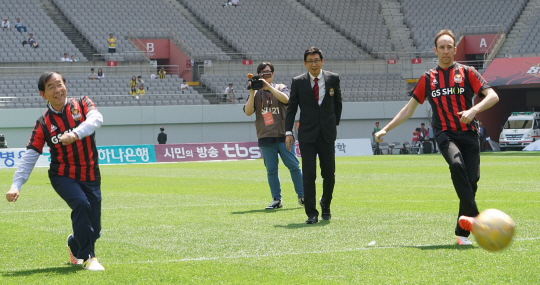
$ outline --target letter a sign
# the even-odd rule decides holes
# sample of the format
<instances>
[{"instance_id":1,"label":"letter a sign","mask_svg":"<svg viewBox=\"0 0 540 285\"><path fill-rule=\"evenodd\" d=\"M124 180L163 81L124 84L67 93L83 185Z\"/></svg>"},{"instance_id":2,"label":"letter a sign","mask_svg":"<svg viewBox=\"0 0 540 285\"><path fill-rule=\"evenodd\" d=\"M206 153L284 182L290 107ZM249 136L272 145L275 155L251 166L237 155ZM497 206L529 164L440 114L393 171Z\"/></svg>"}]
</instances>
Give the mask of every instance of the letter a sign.
<instances>
[{"instance_id":1,"label":"letter a sign","mask_svg":"<svg viewBox=\"0 0 540 285\"><path fill-rule=\"evenodd\" d=\"M412 59L412 64L421 64L422 61L421 58L416 58Z\"/></svg>"},{"instance_id":2,"label":"letter a sign","mask_svg":"<svg viewBox=\"0 0 540 285\"><path fill-rule=\"evenodd\" d=\"M485 38L482 38L480 44L480 49L482 47L486 47L487 49L487 45L486 40Z\"/></svg>"}]
</instances>

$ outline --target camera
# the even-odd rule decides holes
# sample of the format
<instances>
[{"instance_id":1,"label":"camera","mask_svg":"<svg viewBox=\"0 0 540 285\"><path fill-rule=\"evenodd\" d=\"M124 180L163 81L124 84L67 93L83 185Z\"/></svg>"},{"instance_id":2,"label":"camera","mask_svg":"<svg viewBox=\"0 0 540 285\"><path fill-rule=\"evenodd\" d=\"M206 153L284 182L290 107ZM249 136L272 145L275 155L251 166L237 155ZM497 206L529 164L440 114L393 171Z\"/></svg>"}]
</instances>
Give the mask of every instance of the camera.
<instances>
[{"instance_id":1,"label":"camera","mask_svg":"<svg viewBox=\"0 0 540 285\"><path fill-rule=\"evenodd\" d=\"M252 89L255 90L259 90L263 88L263 82L259 79L264 78L269 78L271 77L271 73L264 73L260 75L260 76L249 73L247 76L249 80L247 88L248 90Z\"/></svg>"}]
</instances>

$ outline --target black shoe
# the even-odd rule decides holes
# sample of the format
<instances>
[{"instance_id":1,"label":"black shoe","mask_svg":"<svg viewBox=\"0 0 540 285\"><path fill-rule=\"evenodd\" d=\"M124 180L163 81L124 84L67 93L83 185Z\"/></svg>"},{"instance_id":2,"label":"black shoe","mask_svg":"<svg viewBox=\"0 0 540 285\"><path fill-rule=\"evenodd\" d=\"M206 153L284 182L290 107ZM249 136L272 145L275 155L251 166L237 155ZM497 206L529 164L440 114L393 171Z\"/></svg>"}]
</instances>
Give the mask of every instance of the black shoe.
<instances>
[{"instance_id":1,"label":"black shoe","mask_svg":"<svg viewBox=\"0 0 540 285\"><path fill-rule=\"evenodd\" d=\"M274 200L270 203L271 204L264 209L276 209L281 208L283 207L282 202L281 200L273 199Z\"/></svg>"},{"instance_id":2,"label":"black shoe","mask_svg":"<svg viewBox=\"0 0 540 285\"><path fill-rule=\"evenodd\" d=\"M319 201L319 203L321 207L321 218L324 220L330 220L331 218L331 212L329 207L327 208L325 208L321 201L322 201L322 197Z\"/></svg>"},{"instance_id":3,"label":"black shoe","mask_svg":"<svg viewBox=\"0 0 540 285\"><path fill-rule=\"evenodd\" d=\"M309 217L308 220L307 219L305 223L308 224L313 224L318 223L318 217L316 216L311 216L313 217Z\"/></svg>"}]
</instances>

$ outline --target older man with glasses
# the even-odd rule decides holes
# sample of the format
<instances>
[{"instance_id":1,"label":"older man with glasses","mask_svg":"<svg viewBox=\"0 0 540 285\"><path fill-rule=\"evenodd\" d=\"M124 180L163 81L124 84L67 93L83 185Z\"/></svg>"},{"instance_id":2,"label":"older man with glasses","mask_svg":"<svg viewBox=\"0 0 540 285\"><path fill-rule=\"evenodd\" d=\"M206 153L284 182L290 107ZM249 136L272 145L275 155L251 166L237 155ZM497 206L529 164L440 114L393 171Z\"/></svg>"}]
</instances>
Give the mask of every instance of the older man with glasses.
<instances>
[{"instance_id":1,"label":"older man with glasses","mask_svg":"<svg viewBox=\"0 0 540 285\"><path fill-rule=\"evenodd\" d=\"M291 86L291 94L287 110L285 128L287 132L286 144L289 149L293 146L293 138L292 131L298 107L301 109L298 136L299 145L302 157L302 164L305 204L305 211L308 217L306 224L317 224L319 213L316 208L316 157L319 157L321 173L323 180L323 194L319 201L322 220L331 220L330 208L335 182L335 141L337 137L337 126L341 120L342 104L339 74L321 70L324 63L322 51L315 47L309 47L304 54L304 64L308 72L293 78Z\"/></svg>"}]
</instances>

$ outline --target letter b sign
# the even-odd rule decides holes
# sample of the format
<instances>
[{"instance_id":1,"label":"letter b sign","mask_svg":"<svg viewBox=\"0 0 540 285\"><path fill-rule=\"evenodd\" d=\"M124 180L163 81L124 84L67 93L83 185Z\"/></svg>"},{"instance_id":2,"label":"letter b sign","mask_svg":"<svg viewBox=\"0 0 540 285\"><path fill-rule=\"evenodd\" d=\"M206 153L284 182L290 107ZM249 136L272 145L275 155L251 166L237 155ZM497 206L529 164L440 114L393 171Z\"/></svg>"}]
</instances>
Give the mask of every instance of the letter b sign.
<instances>
[{"instance_id":1,"label":"letter b sign","mask_svg":"<svg viewBox=\"0 0 540 285\"><path fill-rule=\"evenodd\" d=\"M154 52L155 48L154 50L154 43L150 42L149 42L145 45L147 45L146 50L147 48L147 52Z\"/></svg>"}]
</instances>

